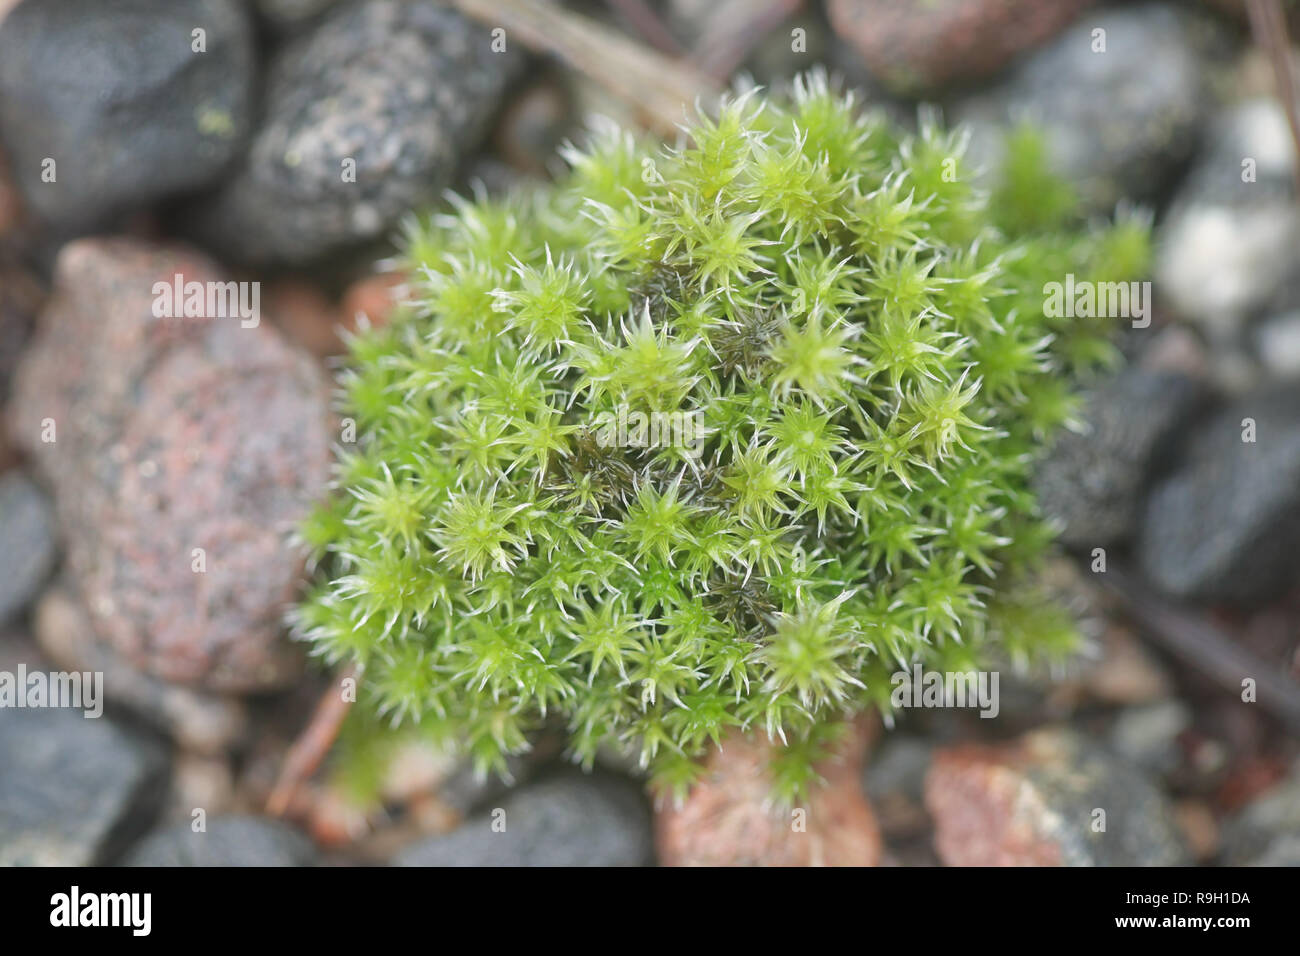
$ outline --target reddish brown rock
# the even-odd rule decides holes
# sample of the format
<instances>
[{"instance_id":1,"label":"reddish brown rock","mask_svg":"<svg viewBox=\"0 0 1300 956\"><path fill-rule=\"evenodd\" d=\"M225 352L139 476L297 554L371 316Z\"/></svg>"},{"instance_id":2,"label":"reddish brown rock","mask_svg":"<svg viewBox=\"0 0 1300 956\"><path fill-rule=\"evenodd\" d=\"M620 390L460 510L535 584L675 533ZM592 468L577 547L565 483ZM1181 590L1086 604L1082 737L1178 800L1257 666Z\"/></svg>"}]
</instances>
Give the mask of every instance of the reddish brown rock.
<instances>
[{"instance_id":1,"label":"reddish brown rock","mask_svg":"<svg viewBox=\"0 0 1300 956\"><path fill-rule=\"evenodd\" d=\"M775 748L765 734L730 735L708 759L706 773L680 807L665 801L655 813L656 843L661 864L675 866L874 866L880 863L882 844L877 822L859 784L867 746L867 733L857 726L843 742L837 755L818 768L826 783L795 808L772 807L768 766Z\"/></svg>"},{"instance_id":2,"label":"reddish brown rock","mask_svg":"<svg viewBox=\"0 0 1300 956\"><path fill-rule=\"evenodd\" d=\"M344 326L350 330L355 330L363 325L362 317L372 327L385 325L396 306L405 282L405 275L386 273L362 278L353 283L345 292L340 310Z\"/></svg>"},{"instance_id":3,"label":"reddish brown rock","mask_svg":"<svg viewBox=\"0 0 1300 956\"><path fill-rule=\"evenodd\" d=\"M1036 731L1011 744L998 746L967 744L936 751L926 779L924 798L935 824L935 848L942 861L948 866L1175 865L1185 863L1187 857L1168 802L1140 770L1117 761L1069 731Z\"/></svg>"},{"instance_id":4,"label":"reddish brown rock","mask_svg":"<svg viewBox=\"0 0 1300 956\"><path fill-rule=\"evenodd\" d=\"M342 847L355 842L373 830L371 814L376 812L375 808L360 806L339 788L327 785L314 785L306 788L298 796L292 809L293 817L299 819L319 846L330 848Z\"/></svg>"},{"instance_id":5,"label":"reddish brown rock","mask_svg":"<svg viewBox=\"0 0 1300 956\"><path fill-rule=\"evenodd\" d=\"M397 304L397 299L406 279L400 275L387 273L363 277L353 282L345 291L340 303L335 304L315 285L304 280L293 278L279 280L269 289L269 311L279 328L295 343L322 359L343 354L346 350L343 333L356 331L366 326L377 327L386 323Z\"/></svg>"},{"instance_id":6,"label":"reddish brown rock","mask_svg":"<svg viewBox=\"0 0 1300 956\"><path fill-rule=\"evenodd\" d=\"M71 570L96 634L142 669L167 680L227 691L249 691L278 684L296 672L300 657L282 638L281 618L297 587L301 564L289 545L289 534L328 480L330 434L327 385L315 362L286 344L265 320L250 326L239 317L155 318L155 283L224 281L213 265L196 253L121 239L71 242L58 256L53 297L41 317L35 342L15 381L10 433L28 450L52 486Z\"/></svg>"},{"instance_id":7,"label":"reddish brown rock","mask_svg":"<svg viewBox=\"0 0 1300 956\"><path fill-rule=\"evenodd\" d=\"M277 281L270 288L268 308L277 325L289 339L321 358L339 354L344 350L339 333L341 316L334 304L317 286L304 280L291 278Z\"/></svg>"},{"instance_id":8,"label":"reddish brown rock","mask_svg":"<svg viewBox=\"0 0 1300 956\"><path fill-rule=\"evenodd\" d=\"M834 29L857 50L872 73L894 91L907 94L934 90L948 82L983 77L995 72L1019 53L1034 48L1064 27L1093 0L928 0L924 3L900 3L895 0L829 0L828 11Z\"/></svg>"}]
</instances>

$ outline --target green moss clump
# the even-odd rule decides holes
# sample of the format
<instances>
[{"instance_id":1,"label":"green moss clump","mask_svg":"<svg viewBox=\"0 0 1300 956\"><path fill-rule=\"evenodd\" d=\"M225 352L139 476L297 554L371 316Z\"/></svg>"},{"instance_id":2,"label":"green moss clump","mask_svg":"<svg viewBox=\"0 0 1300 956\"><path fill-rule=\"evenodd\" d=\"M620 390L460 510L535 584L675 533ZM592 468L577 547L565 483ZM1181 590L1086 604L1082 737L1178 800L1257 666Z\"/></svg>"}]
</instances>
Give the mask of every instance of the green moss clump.
<instances>
[{"instance_id":1,"label":"green moss clump","mask_svg":"<svg viewBox=\"0 0 1300 956\"><path fill-rule=\"evenodd\" d=\"M545 721L563 722L575 757L590 765L603 739L634 746L661 786L681 793L697 775L699 757L730 727L763 728L789 741L776 778L786 797L808 785L814 758L844 713L890 706L890 674L918 660L931 669L962 671L996 660L1059 660L1076 645L1069 619L1035 594L1031 572L1051 540L1026 481L1033 459L1075 407L1072 382L1112 359L1110 321L1045 318L1042 286L1069 273L1099 282L1132 279L1146 266L1146 227L1138 219L1085 229L1039 167L1032 138L1021 132L995 209L962 163L963 139L924 116L918 133L901 133L811 76L787 100L742 94L693 124L681 149L651 148L612 128L564 154L571 170L553 187L503 200L468 199L410 229L405 253L417 282L412 304L388 326L356 338L340 404L359 431L338 462L338 493L312 516L302 534L326 571L296 613L296 626L329 661L357 661L370 708L466 746L481 768L500 768Z\"/></svg>"}]
</instances>

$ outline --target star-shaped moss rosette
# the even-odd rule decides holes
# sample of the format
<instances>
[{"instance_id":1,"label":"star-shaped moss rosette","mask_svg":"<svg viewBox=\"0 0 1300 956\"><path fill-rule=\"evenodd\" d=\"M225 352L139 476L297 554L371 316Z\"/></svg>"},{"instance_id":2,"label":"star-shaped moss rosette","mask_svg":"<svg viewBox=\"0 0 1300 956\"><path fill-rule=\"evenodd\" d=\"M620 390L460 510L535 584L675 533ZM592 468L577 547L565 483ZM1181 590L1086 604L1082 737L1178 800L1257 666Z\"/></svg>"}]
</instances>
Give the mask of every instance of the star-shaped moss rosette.
<instances>
[{"instance_id":1,"label":"star-shaped moss rosette","mask_svg":"<svg viewBox=\"0 0 1300 956\"><path fill-rule=\"evenodd\" d=\"M679 149L651 147L614 128L597 131L586 148L565 150L569 172L554 186L500 200L468 199L410 229L404 254L417 283L412 304L389 325L356 337L341 385L341 409L358 427L338 459L337 491L302 531L325 573L296 612L296 627L327 660L359 663L365 708L465 745L481 768L501 768L543 722L564 722L575 757L590 765L603 739L635 747L661 787L682 793L698 772L698 759L730 725L766 729L788 742L775 776L784 797L799 792L843 714L890 706L891 674L920 661L928 670L965 671L996 659L1023 663L1068 656L1078 639L1068 616L1036 593L1031 574L1052 540L1026 481L1034 458L1074 409L1073 382L1112 358L1110 320L1046 318L1042 287L1068 273L1098 282L1135 279L1146 266L1148 225L1136 216L1089 228L1075 222L1068 190L1043 171L1040 143L1027 133L1012 138L1006 185L982 194L962 160L964 140L923 115L919 133L901 132L809 76L785 99L743 94L690 125Z\"/></svg>"}]
</instances>

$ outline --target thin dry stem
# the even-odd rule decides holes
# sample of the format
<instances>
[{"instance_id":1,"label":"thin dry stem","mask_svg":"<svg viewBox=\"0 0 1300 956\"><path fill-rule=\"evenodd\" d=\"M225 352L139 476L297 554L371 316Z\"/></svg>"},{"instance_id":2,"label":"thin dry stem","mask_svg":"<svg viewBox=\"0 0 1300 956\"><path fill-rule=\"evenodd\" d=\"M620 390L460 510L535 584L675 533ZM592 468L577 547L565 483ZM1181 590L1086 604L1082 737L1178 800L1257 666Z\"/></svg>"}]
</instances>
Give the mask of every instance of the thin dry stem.
<instances>
[{"instance_id":1,"label":"thin dry stem","mask_svg":"<svg viewBox=\"0 0 1300 956\"><path fill-rule=\"evenodd\" d=\"M351 704L335 685L323 694L309 723L288 751L278 779L267 801L267 813L280 817L289 809L299 788L317 769L336 741ZM350 665L339 674L339 682L356 678L357 670L355 665Z\"/></svg>"},{"instance_id":2,"label":"thin dry stem","mask_svg":"<svg viewBox=\"0 0 1300 956\"><path fill-rule=\"evenodd\" d=\"M606 26L542 0L451 0L459 11L486 26L504 28L508 42L514 38L532 50L556 56L574 69L590 77L614 95L634 106L647 124L663 136L675 137L689 110L697 100L706 106L720 96L721 90L710 77L686 63L667 57Z\"/></svg>"}]
</instances>

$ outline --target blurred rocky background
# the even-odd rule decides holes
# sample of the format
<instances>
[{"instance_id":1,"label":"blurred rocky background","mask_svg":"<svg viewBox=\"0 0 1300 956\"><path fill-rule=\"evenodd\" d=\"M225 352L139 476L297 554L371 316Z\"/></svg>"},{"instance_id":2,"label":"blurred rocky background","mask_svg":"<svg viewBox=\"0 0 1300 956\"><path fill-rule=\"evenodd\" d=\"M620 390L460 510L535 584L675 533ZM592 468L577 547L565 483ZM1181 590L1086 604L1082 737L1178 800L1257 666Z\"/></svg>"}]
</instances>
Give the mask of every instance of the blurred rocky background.
<instances>
[{"instance_id":1,"label":"blurred rocky background","mask_svg":"<svg viewBox=\"0 0 1300 956\"><path fill-rule=\"evenodd\" d=\"M280 624L304 574L290 542L293 524L326 485L336 429L327 388L348 329L383 322L403 286L388 264L403 216L453 190L497 189L550 175L559 143L578 138L592 113L657 128L599 49L547 49L513 30L512 11L533 6L564 36L559 12L521 0L499 4L498 21L467 16L492 4L427 0L0 0L0 561L0 669L103 671L106 715L0 709L0 864L314 865L323 864L1147 865L1180 863L1300 865L1300 248L1295 137L1276 84L1279 54L1252 41L1245 0L927 0L585 0L562 9L680 66L671 84L728 84L741 75L777 87L818 64L906 122L927 102L972 129L971 148L987 172L997 169L1002 132L1026 120L1041 126L1054 161L1097 215L1138 203L1155 217L1155 321L1124 334L1125 368L1089 389L1081 428L1057 443L1039 471L1041 502L1062 529L1062 555L1044 574L1085 625L1091 652L1062 675L1003 675L1000 719L954 710L911 711L891 730L863 722L830 761L802 832L765 802L763 739L729 739L685 804L652 806L634 766L611 750L590 776L565 765L561 738L542 736L507 784L476 779L460 759L412 741L390 757L375 801L358 804L324 767L265 809L333 677L305 664ZM261 325L154 318L151 287L179 273L192 280L261 282ZM506 835L490 831L498 807L512 820ZM1108 811L1104 833L1090 826L1096 808Z\"/></svg>"}]
</instances>

